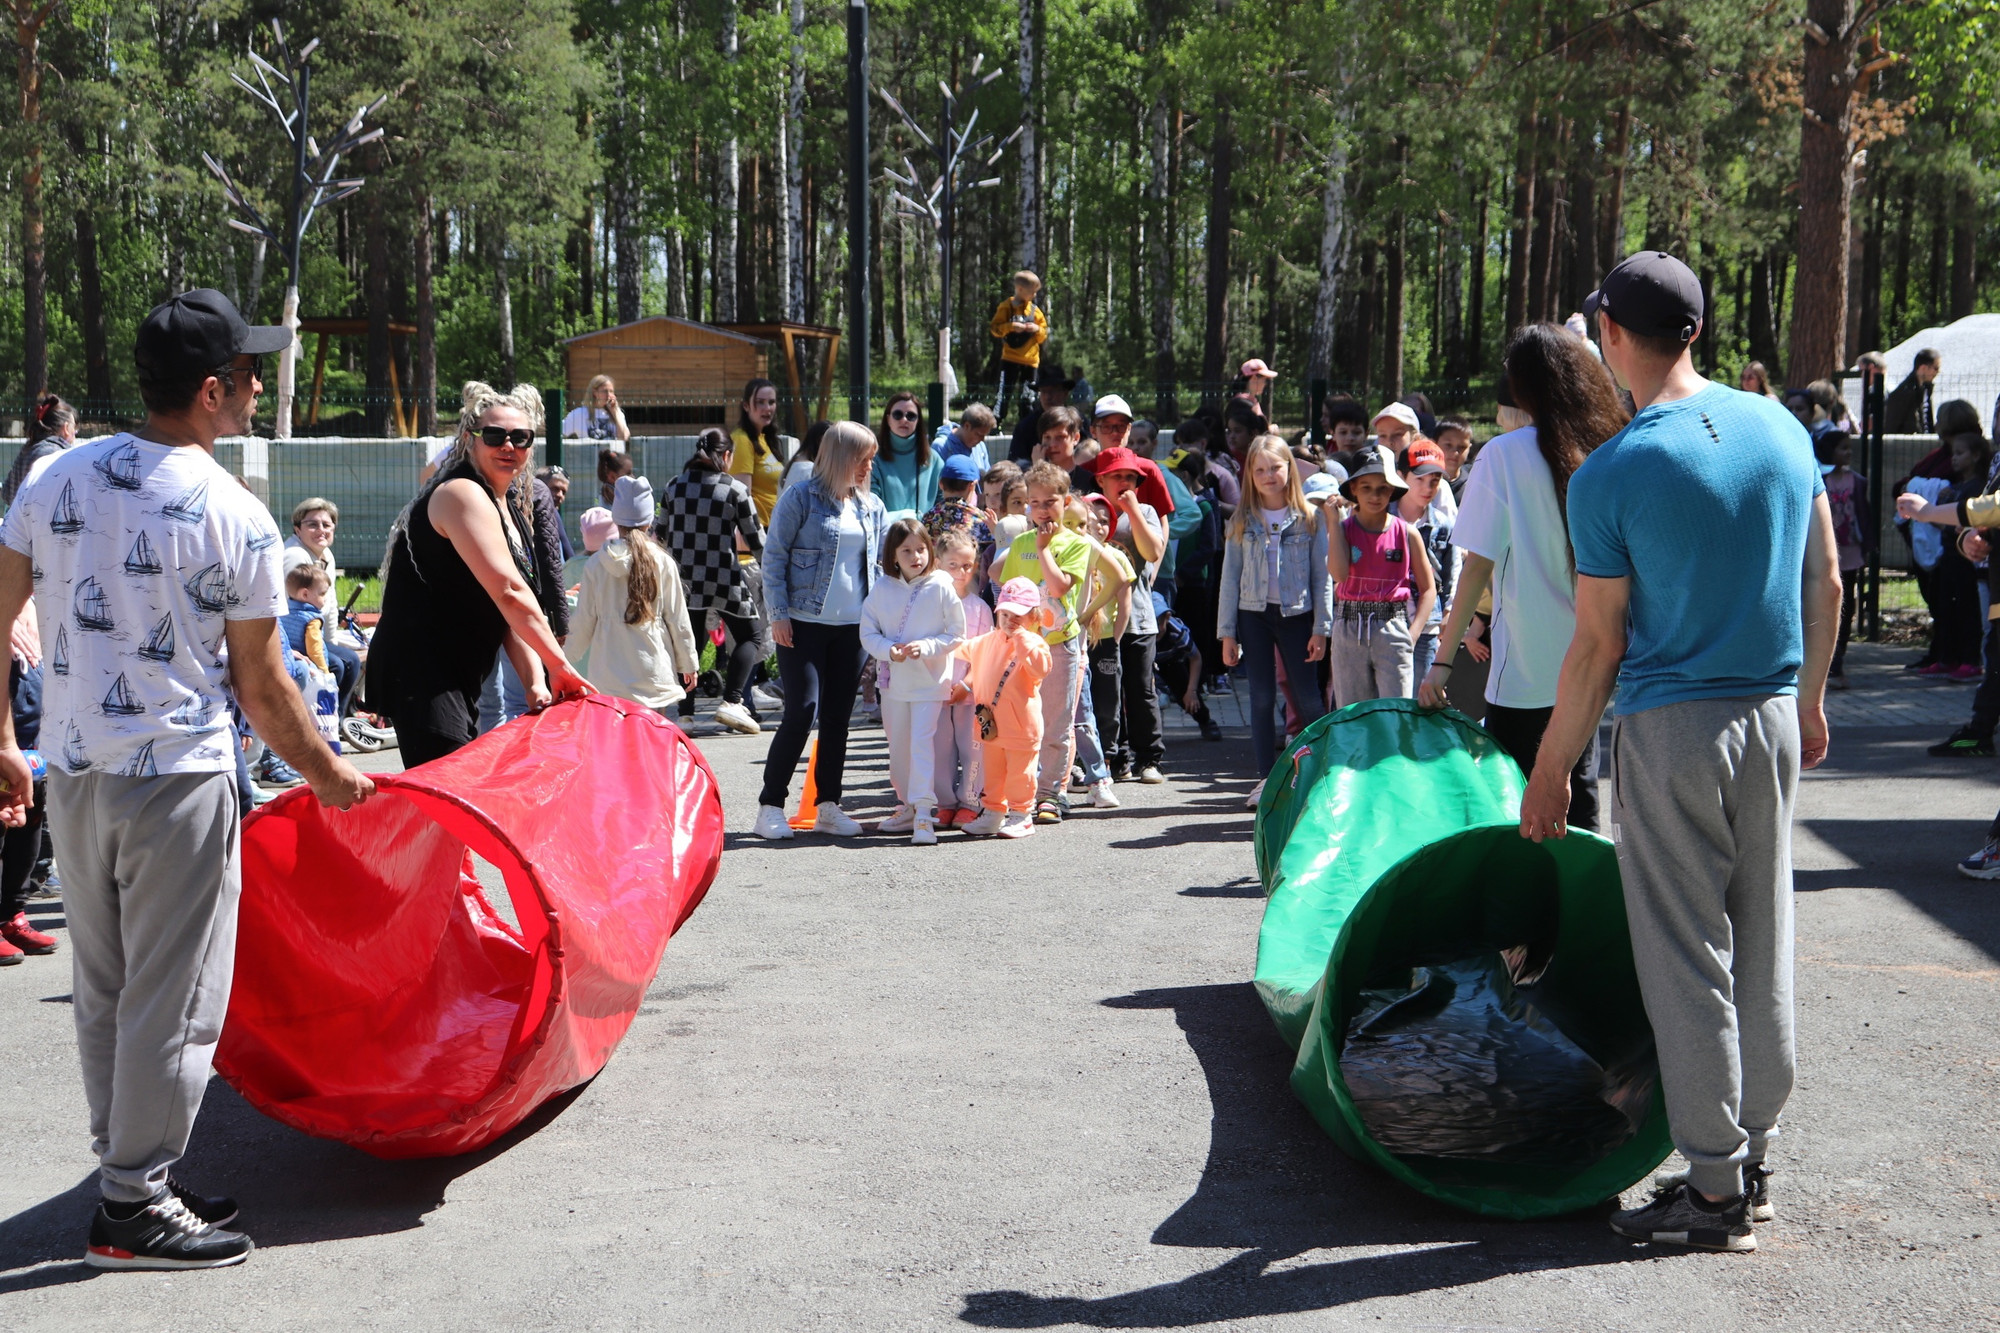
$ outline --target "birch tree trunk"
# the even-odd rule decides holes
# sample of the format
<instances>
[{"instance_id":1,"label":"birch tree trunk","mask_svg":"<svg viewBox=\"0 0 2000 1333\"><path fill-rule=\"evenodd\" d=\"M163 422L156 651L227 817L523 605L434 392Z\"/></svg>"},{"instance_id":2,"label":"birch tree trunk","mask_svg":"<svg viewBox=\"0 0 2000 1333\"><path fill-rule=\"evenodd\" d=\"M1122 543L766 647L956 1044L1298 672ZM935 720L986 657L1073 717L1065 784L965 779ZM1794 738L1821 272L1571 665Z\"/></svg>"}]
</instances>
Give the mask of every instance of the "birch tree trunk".
<instances>
[{"instance_id":1,"label":"birch tree trunk","mask_svg":"<svg viewBox=\"0 0 2000 1333\"><path fill-rule=\"evenodd\" d=\"M1322 191L1322 222L1319 251L1319 277L1308 349L1306 379L1332 379L1332 362L1338 315L1347 221L1346 186L1348 163L1344 124L1336 128L1332 143L1324 155L1324 179Z\"/></svg>"},{"instance_id":2,"label":"birch tree trunk","mask_svg":"<svg viewBox=\"0 0 2000 1333\"><path fill-rule=\"evenodd\" d=\"M736 321L739 278L739 210L740 172L739 141L734 131L734 116L730 131L723 144L719 178L720 242L716 259L715 317L719 324ZM725 61L724 79L733 91L739 45L737 0L724 0L722 45Z\"/></svg>"},{"instance_id":3,"label":"birch tree trunk","mask_svg":"<svg viewBox=\"0 0 2000 1333\"><path fill-rule=\"evenodd\" d=\"M434 268L434 223L431 200L427 192L417 196L415 211L418 223L413 234L413 276L416 330L411 391L414 402L417 435L429 437L438 434L437 411L436 308L433 282Z\"/></svg>"},{"instance_id":4,"label":"birch tree trunk","mask_svg":"<svg viewBox=\"0 0 2000 1333\"><path fill-rule=\"evenodd\" d=\"M1147 267L1149 276L1152 354L1157 417L1169 424L1179 418L1174 392L1176 373L1173 342L1174 321L1173 244L1169 205L1169 160L1168 109L1164 86L1155 95L1150 112L1149 178L1147 189L1150 213L1147 235Z\"/></svg>"},{"instance_id":5,"label":"birch tree trunk","mask_svg":"<svg viewBox=\"0 0 2000 1333\"><path fill-rule=\"evenodd\" d=\"M806 83L806 63L803 36L805 28L805 0L791 0L790 11L791 38L790 77L785 118L789 131L782 127L780 132L789 147L785 160L785 319L804 322L805 318L805 251L803 193L804 110Z\"/></svg>"},{"instance_id":6,"label":"birch tree trunk","mask_svg":"<svg viewBox=\"0 0 2000 1333\"><path fill-rule=\"evenodd\" d=\"M514 323L511 302L511 287L505 235L503 230L496 235L494 266L500 359L500 370L497 385L512 387L516 381L516 355Z\"/></svg>"},{"instance_id":7,"label":"birch tree trunk","mask_svg":"<svg viewBox=\"0 0 2000 1333\"><path fill-rule=\"evenodd\" d=\"M1022 131L1018 139L1021 167L1018 193L1019 263L1022 268L1038 271L1042 268L1039 247L1040 228L1039 153L1037 145L1036 66L1036 0L1019 0L1019 61L1018 82L1022 107Z\"/></svg>"}]
</instances>

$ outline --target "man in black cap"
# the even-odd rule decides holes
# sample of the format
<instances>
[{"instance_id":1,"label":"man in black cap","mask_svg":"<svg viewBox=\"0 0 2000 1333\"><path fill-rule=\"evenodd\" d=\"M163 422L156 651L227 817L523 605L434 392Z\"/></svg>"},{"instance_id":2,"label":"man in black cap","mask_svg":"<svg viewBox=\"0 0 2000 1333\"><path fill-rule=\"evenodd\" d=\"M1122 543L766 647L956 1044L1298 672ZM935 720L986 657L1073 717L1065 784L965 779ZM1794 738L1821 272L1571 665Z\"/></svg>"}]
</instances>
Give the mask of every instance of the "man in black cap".
<instances>
[{"instance_id":1,"label":"man in black cap","mask_svg":"<svg viewBox=\"0 0 2000 1333\"><path fill-rule=\"evenodd\" d=\"M1031 387L1036 391L1039 402L1038 410L1023 415L1011 439L1008 458L1024 467L1033 461L1033 451L1040 442L1042 414L1067 405L1075 381L1065 376L1061 366L1045 361L1038 369Z\"/></svg>"},{"instance_id":2,"label":"man in black cap","mask_svg":"<svg viewBox=\"0 0 2000 1333\"><path fill-rule=\"evenodd\" d=\"M1599 318L1604 362L1632 392L1637 415L1581 465L1569 483L1567 512L1576 576L1576 630L1561 670L1557 702L1522 805L1523 836L1563 836L1572 765L1593 737L1616 684L1609 832L1617 848L1638 979L1656 1041L1672 1137L1691 1170L1659 1180L1653 1202L1612 1216L1613 1230L1641 1240L1723 1250L1755 1250L1753 1223L1773 1216L1766 1154L1794 1080L1791 824L1799 771L1822 761L1829 741L1822 699L1838 627L1841 587L1831 514L1807 432L1775 401L1705 381L1688 355L1704 316L1700 283L1684 263L1661 252L1640 252L1614 267L1584 307Z\"/></svg>"},{"instance_id":3,"label":"man in black cap","mask_svg":"<svg viewBox=\"0 0 2000 1333\"><path fill-rule=\"evenodd\" d=\"M305 775L322 804L348 809L373 794L372 782L328 750L284 666L278 618L286 612L279 533L269 513L214 460L215 439L248 432L261 388L261 358L288 345L289 329L249 327L222 293L201 288L154 307L139 328L135 361L148 416L142 428L64 452L21 492L0 526L0 624L11 625L33 598L47 652L43 731L50 815L73 950L73 1012L102 1190L84 1259L98 1268L210 1268L243 1261L250 1239L221 1227L237 1215L233 1200L196 1195L169 1174L189 1141L227 1006L233 969L240 873L232 698L271 748ZM0 709L0 822L16 823L31 796L29 768Z\"/></svg>"}]
</instances>

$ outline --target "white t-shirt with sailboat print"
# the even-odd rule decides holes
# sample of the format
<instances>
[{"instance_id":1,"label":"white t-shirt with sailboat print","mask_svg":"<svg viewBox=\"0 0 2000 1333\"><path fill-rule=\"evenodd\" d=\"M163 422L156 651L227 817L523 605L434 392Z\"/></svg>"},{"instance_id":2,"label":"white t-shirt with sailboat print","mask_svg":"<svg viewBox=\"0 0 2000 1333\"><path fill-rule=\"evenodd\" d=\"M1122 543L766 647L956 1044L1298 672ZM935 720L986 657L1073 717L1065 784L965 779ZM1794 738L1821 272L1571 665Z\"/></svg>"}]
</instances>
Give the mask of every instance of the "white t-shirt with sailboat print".
<instances>
[{"instance_id":1,"label":"white t-shirt with sailboat print","mask_svg":"<svg viewBox=\"0 0 2000 1333\"><path fill-rule=\"evenodd\" d=\"M122 434L65 451L21 491L0 525L0 542L31 559L44 654L43 749L50 765L72 775L93 772L140 777L177 773L233 772L235 737L227 704L225 621L278 617L286 611L279 532L266 509L201 447L169 447Z\"/></svg>"}]
</instances>

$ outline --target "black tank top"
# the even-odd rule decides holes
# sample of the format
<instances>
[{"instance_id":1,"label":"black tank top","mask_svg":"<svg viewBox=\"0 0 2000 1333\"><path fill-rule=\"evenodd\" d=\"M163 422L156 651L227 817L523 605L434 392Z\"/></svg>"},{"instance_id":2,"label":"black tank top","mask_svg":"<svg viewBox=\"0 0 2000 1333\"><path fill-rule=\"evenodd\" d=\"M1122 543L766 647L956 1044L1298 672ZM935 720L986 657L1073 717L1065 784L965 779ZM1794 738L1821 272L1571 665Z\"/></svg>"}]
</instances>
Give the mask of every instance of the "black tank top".
<instances>
[{"instance_id":1,"label":"black tank top","mask_svg":"<svg viewBox=\"0 0 2000 1333\"><path fill-rule=\"evenodd\" d=\"M397 701L430 697L450 690L476 696L509 630L504 616L449 540L436 531L427 514L436 486L453 479L472 479L490 498L491 492L468 458L462 459L414 502L405 528L392 545L381 616L369 648L366 695L372 708L392 711ZM536 585L534 559L519 539L530 528L517 500L510 491L506 507L514 522L508 545L517 568L531 589Z\"/></svg>"}]
</instances>

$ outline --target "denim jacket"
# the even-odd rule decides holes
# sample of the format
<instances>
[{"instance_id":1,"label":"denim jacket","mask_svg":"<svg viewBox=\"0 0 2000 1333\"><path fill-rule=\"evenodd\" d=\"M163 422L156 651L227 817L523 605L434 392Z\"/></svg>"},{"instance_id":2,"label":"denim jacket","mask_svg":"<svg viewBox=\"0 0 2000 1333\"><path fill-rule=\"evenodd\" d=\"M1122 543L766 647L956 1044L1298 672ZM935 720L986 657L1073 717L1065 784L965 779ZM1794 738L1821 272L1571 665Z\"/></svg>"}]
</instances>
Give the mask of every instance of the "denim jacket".
<instances>
[{"instance_id":1,"label":"denim jacket","mask_svg":"<svg viewBox=\"0 0 2000 1333\"><path fill-rule=\"evenodd\" d=\"M1311 613L1313 634L1331 634L1331 579L1326 567L1327 537L1317 512L1305 518L1295 515L1279 535L1280 549L1278 588L1268 588L1268 532L1253 509L1239 539L1224 544L1218 613L1218 638L1235 638L1239 610L1258 611L1272 604L1283 617Z\"/></svg>"},{"instance_id":2,"label":"denim jacket","mask_svg":"<svg viewBox=\"0 0 2000 1333\"><path fill-rule=\"evenodd\" d=\"M841 506L816 479L808 479L783 491L773 512L765 542L762 571L767 613L771 621L791 619L794 611L818 615L831 584L837 547ZM862 580L864 597L876 575L876 562L886 531L886 511L881 499L862 489L853 494L863 531Z\"/></svg>"}]
</instances>

